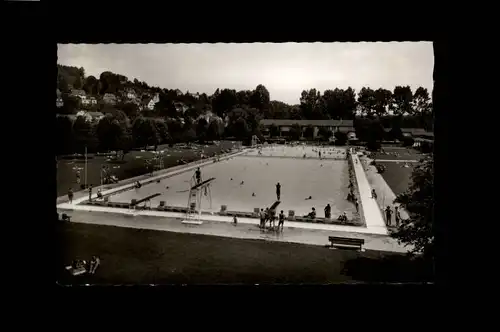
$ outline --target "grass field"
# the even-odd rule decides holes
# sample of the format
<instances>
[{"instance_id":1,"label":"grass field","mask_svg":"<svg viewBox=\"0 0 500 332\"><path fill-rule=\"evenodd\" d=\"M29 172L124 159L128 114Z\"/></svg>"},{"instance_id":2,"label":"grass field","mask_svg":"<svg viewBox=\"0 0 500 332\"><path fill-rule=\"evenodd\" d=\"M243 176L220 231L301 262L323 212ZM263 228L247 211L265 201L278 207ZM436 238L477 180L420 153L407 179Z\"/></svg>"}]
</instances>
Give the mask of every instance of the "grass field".
<instances>
[{"instance_id":1,"label":"grass field","mask_svg":"<svg viewBox=\"0 0 500 332\"><path fill-rule=\"evenodd\" d=\"M107 157L96 156L92 159L88 159L88 166L87 173L88 183L95 186L100 184L100 172L102 165L107 165L112 169L112 173L120 180L141 175L147 173L144 163L144 159L151 157L154 153L150 152L131 151L125 157L126 164L111 164L106 161ZM85 173L84 168L85 164L84 160L59 160L57 174L57 188L58 196L65 195L70 187L76 192L80 190L79 186L76 182L76 175L75 168L79 168L81 173L81 182L83 185ZM200 149L192 150L175 148L170 148L166 145L158 146L158 151L165 150L164 167L167 168L178 165L178 160L181 158L189 162L200 159ZM213 145L203 146L205 156L211 156L215 153L225 149L229 149L233 147L232 141L221 141L221 145ZM240 143L233 143L239 145Z\"/></svg>"},{"instance_id":2,"label":"grass field","mask_svg":"<svg viewBox=\"0 0 500 332\"><path fill-rule=\"evenodd\" d=\"M411 176L413 168L411 167L406 168L401 165L394 162L380 162L380 161L376 163L386 167L386 171L381 174L384 179L396 196L402 193L408 189L411 182Z\"/></svg>"},{"instance_id":3,"label":"grass field","mask_svg":"<svg viewBox=\"0 0 500 332\"><path fill-rule=\"evenodd\" d=\"M396 196L397 195L407 190L411 182L412 167L404 168L402 163L390 162L377 161L377 164L383 165L387 168L382 174L382 176ZM418 151L411 148L391 147L384 147L384 151L389 154L375 153L375 159L382 160L420 160L425 156ZM399 155L394 155L393 153L397 153ZM412 163L411 165L417 165Z\"/></svg>"},{"instance_id":4,"label":"grass field","mask_svg":"<svg viewBox=\"0 0 500 332\"><path fill-rule=\"evenodd\" d=\"M58 234L62 240L60 268L58 274L60 283L121 284L262 284L287 283L316 284L339 283L356 281L367 282L416 282L426 280L425 272L420 263L410 262L404 255L367 251L362 253L346 250L331 250L318 246L225 238L213 236L165 232L75 223L62 223L57 226ZM71 278L62 267L75 259L87 259L96 254L100 256L101 264L95 275Z\"/></svg>"}]
</instances>

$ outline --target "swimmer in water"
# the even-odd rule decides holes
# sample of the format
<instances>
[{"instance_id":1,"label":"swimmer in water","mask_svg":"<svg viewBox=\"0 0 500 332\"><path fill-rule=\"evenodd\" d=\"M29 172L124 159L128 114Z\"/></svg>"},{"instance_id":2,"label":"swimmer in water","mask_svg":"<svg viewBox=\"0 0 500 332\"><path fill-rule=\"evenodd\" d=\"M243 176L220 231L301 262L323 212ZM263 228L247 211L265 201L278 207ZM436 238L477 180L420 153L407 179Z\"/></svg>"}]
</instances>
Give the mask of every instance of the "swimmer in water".
<instances>
[{"instance_id":1,"label":"swimmer in water","mask_svg":"<svg viewBox=\"0 0 500 332\"><path fill-rule=\"evenodd\" d=\"M244 181L241 181L240 185L243 185L244 183Z\"/></svg>"},{"instance_id":2,"label":"swimmer in water","mask_svg":"<svg viewBox=\"0 0 500 332\"><path fill-rule=\"evenodd\" d=\"M306 200L311 200L312 198L312 196L310 196L305 199Z\"/></svg>"},{"instance_id":3,"label":"swimmer in water","mask_svg":"<svg viewBox=\"0 0 500 332\"><path fill-rule=\"evenodd\" d=\"M256 196L255 193L252 193L252 196L255 197Z\"/></svg>"}]
</instances>

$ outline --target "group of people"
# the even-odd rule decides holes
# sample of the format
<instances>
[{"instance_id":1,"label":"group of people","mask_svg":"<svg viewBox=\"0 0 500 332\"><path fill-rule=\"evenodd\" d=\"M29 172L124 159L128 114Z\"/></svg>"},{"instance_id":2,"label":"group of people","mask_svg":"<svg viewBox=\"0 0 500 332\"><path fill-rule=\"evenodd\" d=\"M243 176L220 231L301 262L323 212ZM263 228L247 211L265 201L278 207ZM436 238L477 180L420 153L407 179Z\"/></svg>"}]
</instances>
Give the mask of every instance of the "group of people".
<instances>
[{"instance_id":1,"label":"group of people","mask_svg":"<svg viewBox=\"0 0 500 332\"><path fill-rule=\"evenodd\" d=\"M278 216L278 226L276 229L276 210L267 208L265 210L261 208L261 210L259 214L260 219L260 223L259 227L263 229L267 228L266 227L266 223L269 222L269 229L278 230L283 230L285 218L284 212L282 209Z\"/></svg>"},{"instance_id":2,"label":"group of people","mask_svg":"<svg viewBox=\"0 0 500 332\"><path fill-rule=\"evenodd\" d=\"M386 224L387 226L391 226L392 224L392 218L393 212L389 205L387 206L385 210L386 218ZM398 227L400 222L401 218L400 212L398 206L395 206L394 209L394 214L396 227Z\"/></svg>"},{"instance_id":3,"label":"group of people","mask_svg":"<svg viewBox=\"0 0 500 332\"><path fill-rule=\"evenodd\" d=\"M354 184L351 177L349 184L348 189L349 187L349 194L348 192L347 200L351 202L355 205L357 213L358 211L359 213L359 202L354 193Z\"/></svg>"},{"instance_id":4,"label":"group of people","mask_svg":"<svg viewBox=\"0 0 500 332\"><path fill-rule=\"evenodd\" d=\"M96 271L100 264L100 260L99 257L94 255L88 264L85 260L74 260L71 265L71 267L73 271L82 269L86 271L89 274L94 275Z\"/></svg>"}]
</instances>

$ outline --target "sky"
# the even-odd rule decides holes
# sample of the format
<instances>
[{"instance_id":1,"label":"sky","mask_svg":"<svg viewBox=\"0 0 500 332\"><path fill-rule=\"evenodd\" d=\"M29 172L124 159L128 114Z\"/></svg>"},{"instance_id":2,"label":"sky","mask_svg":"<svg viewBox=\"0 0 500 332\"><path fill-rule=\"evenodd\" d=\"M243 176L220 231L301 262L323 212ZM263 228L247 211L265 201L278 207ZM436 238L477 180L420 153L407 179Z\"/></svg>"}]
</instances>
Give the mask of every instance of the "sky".
<instances>
[{"instance_id":1,"label":"sky","mask_svg":"<svg viewBox=\"0 0 500 332\"><path fill-rule=\"evenodd\" d=\"M315 88L322 92L329 89L353 87L358 92L363 86L374 89L383 88L393 90L396 85L409 85L413 91L420 86L427 88L431 93L433 85L432 75L434 63L433 46L431 42L387 42L383 43L265 43L229 44L225 43L209 44L58 44L58 63L69 66L84 67L87 76L93 75L98 78L101 72L109 71L126 76L131 81L135 78L150 85L170 89L178 89L184 92L212 94L218 88L227 88L239 90L253 90L258 84L262 84L269 90L271 100L278 100L291 104L298 104L301 92L307 89Z\"/></svg>"}]
</instances>

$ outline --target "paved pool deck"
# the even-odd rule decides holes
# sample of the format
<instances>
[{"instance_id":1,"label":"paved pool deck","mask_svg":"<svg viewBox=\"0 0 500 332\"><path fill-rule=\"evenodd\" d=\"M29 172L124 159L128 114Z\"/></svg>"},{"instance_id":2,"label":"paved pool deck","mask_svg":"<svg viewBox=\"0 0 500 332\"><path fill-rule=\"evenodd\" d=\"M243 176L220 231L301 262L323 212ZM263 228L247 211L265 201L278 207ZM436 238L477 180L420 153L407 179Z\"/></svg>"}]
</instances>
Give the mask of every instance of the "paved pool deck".
<instances>
[{"instance_id":1,"label":"paved pool deck","mask_svg":"<svg viewBox=\"0 0 500 332\"><path fill-rule=\"evenodd\" d=\"M120 215L108 208L88 206L88 211L74 210L69 214L73 217L71 222L153 230L208 235L237 238L308 244L322 246L329 245L328 236L348 236L354 238L360 238L365 240L364 249L371 250L405 253L408 249L398 244L396 240L384 235L370 234L368 230L347 226L325 225L291 222L286 221L283 231L261 230L256 219L238 218L238 224L234 225L229 217L222 221L218 218L208 218L200 225L182 224L183 214L172 215L168 217L160 216L161 212L153 211L134 211L126 210ZM69 210L59 208L59 213L68 213Z\"/></svg>"},{"instance_id":2,"label":"paved pool deck","mask_svg":"<svg viewBox=\"0 0 500 332\"><path fill-rule=\"evenodd\" d=\"M367 229L376 234L383 234L387 235L388 231L381 212L376 200L372 198L371 192L372 188L369 182L357 153L352 153L351 156L357 182L362 208Z\"/></svg>"},{"instance_id":3,"label":"paved pool deck","mask_svg":"<svg viewBox=\"0 0 500 332\"><path fill-rule=\"evenodd\" d=\"M65 202L57 204L57 210L70 214L73 218L72 222L77 222L168 231L246 238L262 239L321 245L325 245L329 235L334 235L365 238L366 249L386 251L404 252L408 250L388 236L388 232L381 212L375 200L371 198L371 186L363 169L363 165L356 154L351 155L360 196L361 206L365 219L366 227L347 226L303 222L285 221L285 231L279 235L274 232L261 232L257 226L259 220L251 218L238 218L238 226L233 226L231 217L206 214L201 215L202 225L188 225L181 223L185 218L185 214L172 212L147 210L134 210L95 206L80 204L89 199L87 195L74 199L72 204ZM145 181L154 181L179 174L191 171L198 167L213 164L213 159L172 170L168 170L154 177L148 177ZM102 192L103 196L131 189L134 183L128 183ZM250 152L256 152L252 149L245 149L220 158L221 161ZM97 198L95 193L92 198Z\"/></svg>"}]
</instances>

